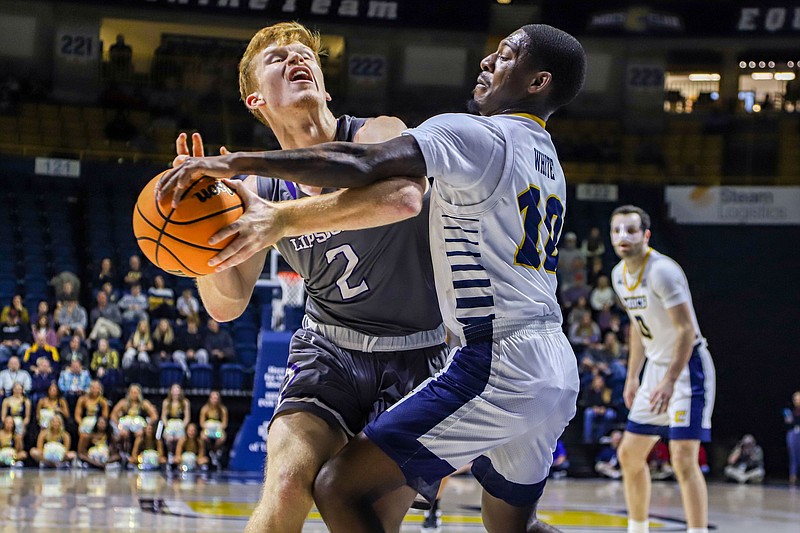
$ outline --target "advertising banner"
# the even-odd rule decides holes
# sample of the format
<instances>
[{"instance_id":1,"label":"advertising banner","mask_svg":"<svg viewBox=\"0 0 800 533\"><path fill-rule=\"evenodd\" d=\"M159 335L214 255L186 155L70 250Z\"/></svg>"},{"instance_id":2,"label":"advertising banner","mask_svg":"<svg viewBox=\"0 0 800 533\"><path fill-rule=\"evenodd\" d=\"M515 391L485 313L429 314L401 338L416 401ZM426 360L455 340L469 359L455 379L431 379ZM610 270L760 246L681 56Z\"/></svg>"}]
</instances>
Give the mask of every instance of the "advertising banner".
<instances>
[{"instance_id":1,"label":"advertising banner","mask_svg":"<svg viewBox=\"0 0 800 533\"><path fill-rule=\"evenodd\" d=\"M266 441L268 425L278 402L280 387L286 372L286 364L288 357L289 344L292 332L277 332L261 330L259 348L255 371L253 396L251 409L235 438L230 457L229 469L240 471L263 471L266 454Z\"/></svg>"},{"instance_id":2,"label":"advertising banner","mask_svg":"<svg viewBox=\"0 0 800 533\"><path fill-rule=\"evenodd\" d=\"M719 186L715 187L668 186L665 192L665 199L669 206L670 217L680 224L714 225L800 225L800 187Z\"/></svg>"}]
</instances>

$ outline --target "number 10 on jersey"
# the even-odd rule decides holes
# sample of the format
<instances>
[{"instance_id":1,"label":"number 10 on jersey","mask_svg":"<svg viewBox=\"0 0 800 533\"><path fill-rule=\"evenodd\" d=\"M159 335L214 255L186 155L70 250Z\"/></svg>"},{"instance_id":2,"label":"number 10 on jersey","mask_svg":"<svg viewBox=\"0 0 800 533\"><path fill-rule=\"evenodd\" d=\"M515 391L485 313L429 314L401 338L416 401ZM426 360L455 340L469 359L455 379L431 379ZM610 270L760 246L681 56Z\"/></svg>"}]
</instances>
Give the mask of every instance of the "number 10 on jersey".
<instances>
[{"instance_id":1,"label":"number 10 on jersey","mask_svg":"<svg viewBox=\"0 0 800 533\"><path fill-rule=\"evenodd\" d=\"M554 275L558 264L558 245L563 224L564 205L557 196L551 195L545 200L545 211L544 216L539 209L541 197L541 190L537 187L532 185L518 195L518 205L522 219L524 231L523 241L518 245L513 264L523 266L537 270L544 264L545 271ZM544 245L543 253L540 245L540 226L544 221L547 238Z\"/></svg>"}]
</instances>

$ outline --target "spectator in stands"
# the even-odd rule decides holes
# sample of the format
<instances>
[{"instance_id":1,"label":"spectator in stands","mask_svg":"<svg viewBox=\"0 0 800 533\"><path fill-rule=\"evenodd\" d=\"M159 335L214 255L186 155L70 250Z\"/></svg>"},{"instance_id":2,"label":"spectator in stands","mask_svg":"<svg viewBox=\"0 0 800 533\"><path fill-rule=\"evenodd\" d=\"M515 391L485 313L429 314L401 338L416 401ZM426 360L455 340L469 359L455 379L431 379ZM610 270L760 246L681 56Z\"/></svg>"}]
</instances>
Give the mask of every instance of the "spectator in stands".
<instances>
[{"instance_id":1,"label":"spectator in stands","mask_svg":"<svg viewBox=\"0 0 800 533\"><path fill-rule=\"evenodd\" d=\"M581 356L586 352L596 347L601 341L599 326L594 322L590 314L584 314L579 323L572 326L569 332L569 340L575 351L576 355Z\"/></svg>"},{"instance_id":2,"label":"spectator in stands","mask_svg":"<svg viewBox=\"0 0 800 533\"><path fill-rule=\"evenodd\" d=\"M12 386L16 383L22 384L24 392L28 392L31 390L32 382L30 374L25 370L20 368L20 358L13 356L8 360L7 369L0 371L0 396L11 394Z\"/></svg>"},{"instance_id":3,"label":"spectator in stands","mask_svg":"<svg viewBox=\"0 0 800 533\"><path fill-rule=\"evenodd\" d=\"M559 267L558 271L559 287L562 291L569 289L574 284L576 274L575 269L577 264L576 259L585 260L582 252L578 246L577 235L573 232L567 232L564 236L563 240L559 247Z\"/></svg>"},{"instance_id":4,"label":"spectator in stands","mask_svg":"<svg viewBox=\"0 0 800 533\"><path fill-rule=\"evenodd\" d=\"M0 419L5 419L6 416L12 416L15 423L15 432L23 437L25 436L31 419L32 411L32 405L30 401L26 396L22 384L17 382L12 385L11 394L4 398L0 410Z\"/></svg>"},{"instance_id":5,"label":"spectator in stands","mask_svg":"<svg viewBox=\"0 0 800 533\"><path fill-rule=\"evenodd\" d=\"M30 454L31 458L42 466L47 467L56 468L60 466L67 466L74 460L76 456L75 452L71 451L71 438L68 432L64 428L64 422L59 415L55 415L51 420L47 429L40 432L36 447L30 450Z\"/></svg>"},{"instance_id":6,"label":"spectator in stands","mask_svg":"<svg viewBox=\"0 0 800 533\"><path fill-rule=\"evenodd\" d=\"M102 287L106 283L114 283L118 280L114 271L112 260L108 257L106 257L101 260L100 269L94 280L93 287L98 288Z\"/></svg>"},{"instance_id":7,"label":"spectator in stands","mask_svg":"<svg viewBox=\"0 0 800 533\"><path fill-rule=\"evenodd\" d=\"M122 34L117 34L115 43L109 47L109 61L112 77L116 79L125 78L132 72L132 48L126 43Z\"/></svg>"},{"instance_id":8,"label":"spectator in stands","mask_svg":"<svg viewBox=\"0 0 800 533\"><path fill-rule=\"evenodd\" d=\"M226 330L221 329L219 323L213 319L209 319L207 323L207 331L204 341L204 347L209 355L210 363L214 367L215 375L218 375L220 366L225 363L233 362L235 357L234 346L231 336Z\"/></svg>"},{"instance_id":9,"label":"spectator in stands","mask_svg":"<svg viewBox=\"0 0 800 533\"><path fill-rule=\"evenodd\" d=\"M53 370L52 366L48 358L40 358L36 361L36 365L32 371L32 385L30 393L33 404L37 403L39 399L45 396L51 383L57 383L59 377L57 372Z\"/></svg>"},{"instance_id":10,"label":"spectator in stands","mask_svg":"<svg viewBox=\"0 0 800 533\"><path fill-rule=\"evenodd\" d=\"M148 300L149 314L152 319L161 318L173 319L175 316L175 297L173 289L166 286L163 276L157 274L154 279L154 285L148 289Z\"/></svg>"},{"instance_id":11,"label":"spectator in stands","mask_svg":"<svg viewBox=\"0 0 800 533\"><path fill-rule=\"evenodd\" d=\"M589 301L592 308L595 312L608 311L616 305L616 295L610 284L609 278L603 274L597 278L597 285L591 292Z\"/></svg>"},{"instance_id":12,"label":"spectator in stands","mask_svg":"<svg viewBox=\"0 0 800 533\"><path fill-rule=\"evenodd\" d=\"M549 476L555 479L560 479L567 476L569 467L570 465L565 447L562 441L559 439L553 454L553 461L550 470Z\"/></svg>"},{"instance_id":13,"label":"spectator in stands","mask_svg":"<svg viewBox=\"0 0 800 533\"><path fill-rule=\"evenodd\" d=\"M786 441L789 454L789 481L790 485L796 485L800 471L800 391L796 391L792 396L792 407L784 410L784 421L787 427Z\"/></svg>"},{"instance_id":14,"label":"spectator in stands","mask_svg":"<svg viewBox=\"0 0 800 533\"><path fill-rule=\"evenodd\" d=\"M567 316L566 325L567 331L570 331L574 325L580 324L586 314L591 317L592 313L588 303L588 298L584 297L580 297L571 308Z\"/></svg>"},{"instance_id":15,"label":"spectator in stands","mask_svg":"<svg viewBox=\"0 0 800 533\"><path fill-rule=\"evenodd\" d=\"M59 325L58 334L63 336L68 335L77 335L82 339L86 339L86 330L88 322L86 310L78 303L77 299L64 300L64 303L56 314L56 321Z\"/></svg>"},{"instance_id":16,"label":"spectator in stands","mask_svg":"<svg viewBox=\"0 0 800 533\"><path fill-rule=\"evenodd\" d=\"M113 391L122 381L120 362L120 358L117 350L111 348L107 339L99 339L97 350L93 353L90 365L90 369L95 378L101 382L106 389Z\"/></svg>"},{"instance_id":17,"label":"spectator in stands","mask_svg":"<svg viewBox=\"0 0 800 533\"><path fill-rule=\"evenodd\" d=\"M91 378L88 371L84 370L82 363L79 359L72 359L69 364L69 367L62 371L57 384L67 400L71 411L74 410L78 400L81 396L88 392L91 381Z\"/></svg>"},{"instance_id":18,"label":"spectator in stands","mask_svg":"<svg viewBox=\"0 0 800 533\"><path fill-rule=\"evenodd\" d=\"M164 439L169 457L170 462L172 462L172 455L175 454L178 441L186 436L186 428L191 419L191 406L189 400L185 397L183 389L179 384L175 383L170 387L168 395L162 402L161 415L161 420L164 426Z\"/></svg>"},{"instance_id":19,"label":"spectator in stands","mask_svg":"<svg viewBox=\"0 0 800 533\"><path fill-rule=\"evenodd\" d=\"M699 446L698 457L698 461L701 472L706 478L710 473L710 466L708 465L706 449L702 444Z\"/></svg>"},{"instance_id":20,"label":"spectator in stands","mask_svg":"<svg viewBox=\"0 0 800 533\"><path fill-rule=\"evenodd\" d=\"M56 302L59 303L71 299L78 299L80 292L80 280L74 273L67 271L63 271L52 278L50 283L54 289L56 297Z\"/></svg>"},{"instance_id":21,"label":"spectator in stands","mask_svg":"<svg viewBox=\"0 0 800 533\"><path fill-rule=\"evenodd\" d=\"M54 317L52 313L50 313L49 305L47 300L41 300L38 304L36 314L32 318L32 324L40 324L42 316L46 316L48 319L48 323L51 327L54 323Z\"/></svg>"},{"instance_id":22,"label":"spectator in stands","mask_svg":"<svg viewBox=\"0 0 800 533\"><path fill-rule=\"evenodd\" d=\"M81 365L86 366L89 361L88 353L81 340L81 337L77 335L73 335L70 339L69 344L61 351L60 356L61 363L66 366L70 364L72 360L76 360L80 361Z\"/></svg>"},{"instance_id":23,"label":"spectator in stands","mask_svg":"<svg viewBox=\"0 0 800 533\"><path fill-rule=\"evenodd\" d=\"M226 433L228 422L228 411L221 400L221 396L219 391L211 391L206 403L201 409L199 417L201 432L201 439L208 444L207 448L212 464L219 469L222 449L226 440Z\"/></svg>"},{"instance_id":24,"label":"spectator in stands","mask_svg":"<svg viewBox=\"0 0 800 533\"><path fill-rule=\"evenodd\" d=\"M120 338L122 334L121 323L122 325L122 315L119 308L116 304L108 302L108 296L105 292L101 291L96 295L97 306L91 311L90 318L91 331L89 338L93 340L100 338Z\"/></svg>"},{"instance_id":25,"label":"spectator in stands","mask_svg":"<svg viewBox=\"0 0 800 533\"><path fill-rule=\"evenodd\" d=\"M152 335L152 341L153 347L150 353L151 363L157 367L161 365L161 363L173 361L173 353L177 347L175 335L172 327L168 319L162 317L158 322L156 327Z\"/></svg>"},{"instance_id":26,"label":"spectator in stands","mask_svg":"<svg viewBox=\"0 0 800 533\"><path fill-rule=\"evenodd\" d=\"M588 297L591 289L587 283L586 261L581 257L577 257L571 261L573 262L569 271L568 278L565 277L565 284L560 287L562 300L565 306L570 307L581 297Z\"/></svg>"},{"instance_id":27,"label":"spectator in stands","mask_svg":"<svg viewBox=\"0 0 800 533\"><path fill-rule=\"evenodd\" d=\"M23 466L23 462L27 457L27 452L24 450L23 439L20 435L16 434L14 418L9 415L2 418L3 423L0 429L0 454L5 454L7 458L5 462L0 462L0 466L11 466L19 468ZM8 452L9 448L13 451Z\"/></svg>"},{"instance_id":28,"label":"spectator in stands","mask_svg":"<svg viewBox=\"0 0 800 533\"><path fill-rule=\"evenodd\" d=\"M109 303L118 304L120 299L120 294L112 282L108 281L103 283L101 290L103 292L107 295L107 299Z\"/></svg>"},{"instance_id":29,"label":"spectator in stands","mask_svg":"<svg viewBox=\"0 0 800 533\"><path fill-rule=\"evenodd\" d=\"M35 366L38 359L43 358L48 359L53 367L57 369L60 367L60 356L58 350L53 346L48 344L46 338L46 333L37 332L35 335L35 341L33 345L26 350L22 360L22 364L25 369L29 370Z\"/></svg>"},{"instance_id":30,"label":"spectator in stands","mask_svg":"<svg viewBox=\"0 0 800 533\"><path fill-rule=\"evenodd\" d=\"M20 98L20 82L11 74L9 74L0 86L0 114L7 115L15 115L17 112L17 108Z\"/></svg>"},{"instance_id":31,"label":"spectator in stands","mask_svg":"<svg viewBox=\"0 0 800 533\"><path fill-rule=\"evenodd\" d=\"M199 319L195 318L191 318L187 320L185 331L177 338L175 345L177 349L173 353L173 360L177 363L181 365L185 373L189 372L191 366L196 363L203 364L208 364L209 356L204 346L204 340L199 331Z\"/></svg>"},{"instance_id":32,"label":"spectator in stands","mask_svg":"<svg viewBox=\"0 0 800 533\"><path fill-rule=\"evenodd\" d=\"M584 418L583 439L585 444L592 444L598 442L601 436L605 435L616 418L616 412L611 406L611 390L606 386L605 381L602 375L595 375L589 388L584 390L581 403L584 408Z\"/></svg>"},{"instance_id":33,"label":"spectator in stands","mask_svg":"<svg viewBox=\"0 0 800 533\"><path fill-rule=\"evenodd\" d=\"M143 273L140 256L136 255L132 255L129 259L129 267L123 278L123 283L124 287L132 291L133 286L136 285L147 286L147 281Z\"/></svg>"},{"instance_id":34,"label":"spectator in stands","mask_svg":"<svg viewBox=\"0 0 800 533\"><path fill-rule=\"evenodd\" d=\"M674 477L674 471L671 466L670 459L670 453L668 445L662 440L659 440L654 446L647 458L651 479L656 480L665 480Z\"/></svg>"},{"instance_id":35,"label":"spectator in stands","mask_svg":"<svg viewBox=\"0 0 800 533\"><path fill-rule=\"evenodd\" d=\"M600 450L595 461L595 471L602 476L608 477L612 479L621 479L622 473L617 456L618 448L623 436L623 432L615 430L611 432L608 444Z\"/></svg>"},{"instance_id":36,"label":"spectator in stands","mask_svg":"<svg viewBox=\"0 0 800 533\"><path fill-rule=\"evenodd\" d=\"M37 334L45 335L44 336L45 343L51 346L58 346L60 341L60 340L54 327L54 323L51 317L46 313L37 316L33 324L32 330L33 338L35 339Z\"/></svg>"},{"instance_id":37,"label":"spectator in stands","mask_svg":"<svg viewBox=\"0 0 800 533\"><path fill-rule=\"evenodd\" d=\"M155 437L156 430L154 424L151 423L146 426L141 434L136 436L131 453L131 460L133 464L138 465L140 470L153 470L167 465L167 459L162 442Z\"/></svg>"},{"instance_id":38,"label":"spectator in stands","mask_svg":"<svg viewBox=\"0 0 800 533\"><path fill-rule=\"evenodd\" d=\"M597 279L602 275L606 275L606 273L602 257L595 257L590 260L588 265L587 284L592 287L597 286Z\"/></svg>"},{"instance_id":39,"label":"spectator in stands","mask_svg":"<svg viewBox=\"0 0 800 533\"><path fill-rule=\"evenodd\" d=\"M120 299L118 306L123 312L122 317L125 322L133 322L148 321L148 314L147 316L148 303L147 299L141 292L141 287L138 283L131 286L131 292Z\"/></svg>"},{"instance_id":40,"label":"spectator in stands","mask_svg":"<svg viewBox=\"0 0 800 533\"><path fill-rule=\"evenodd\" d=\"M117 444L111 427L107 418L102 416L98 418L89 432L80 434L77 452L78 459L83 463L88 466L102 470L106 469L110 465L118 463L121 459L118 450Z\"/></svg>"},{"instance_id":41,"label":"spectator in stands","mask_svg":"<svg viewBox=\"0 0 800 533\"><path fill-rule=\"evenodd\" d=\"M108 401L103 394L103 387L100 381L94 379L90 384L88 393L80 397L75 407L75 420L79 428L80 433L84 434L92 431L99 417L105 418L109 418L109 405Z\"/></svg>"},{"instance_id":42,"label":"spectator in stands","mask_svg":"<svg viewBox=\"0 0 800 533\"><path fill-rule=\"evenodd\" d=\"M604 330L603 334L610 332L614 333L616 335L619 342L626 346L627 342L627 325L623 326L622 321L621 315L614 313L610 316L608 327Z\"/></svg>"},{"instance_id":43,"label":"spectator in stands","mask_svg":"<svg viewBox=\"0 0 800 533\"><path fill-rule=\"evenodd\" d=\"M19 317L19 322L24 325L30 325L30 318L28 310L24 307L21 295L18 294L13 296L10 304L5 306L0 314L0 322L6 322L13 310Z\"/></svg>"},{"instance_id":44,"label":"spectator in stands","mask_svg":"<svg viewBox=\"0 0 800 533\"><path fill-rule=\"evenodd\" d=\"M762 483L765 475L764 464L764 456L762 448L758 446L753 435L747 434L740 441L733 449L728 458L727 465L724 471L726 478L730 480L734 480L741 484L750 482L755 483Z\"/></svg>"},{"instance_id":45,"label":"spectator in stands","mask_svg":"<svg viewBox=\"0 0 800 533\"><path fill-rule=\"evenodd\" d=\"M198 466L203 470L207 469L209 460L207 455L204 441L199 436L197 424L189 423L186 429L186 435L179 440L177 444L174 460L174 465L184 472L193 470Z\"/></svg>"},{"instance_id":46,"label":"spectator in stands","mask_svg":"<svg viewBox=\"0 0 800 533\"><path fill-rule=\"evenodd\" d=\"M139 321L136 329L128 340L126 346L126 350L124 354L122 363L123 369L127 369L133 366L137 362L141 365L150 365L151 360L150 355L153 349L153 344L148 321L145 319Z\"/></svg>"},{"instance_id":47,"label":"spectator in stands","mask_svg":"<svg viewBox=\"0 0 800 533\"><path fill-rule=\"evenodd\" d=\"M199 323L200 318L199 315L200 308L198 300L193 295L191 289L187 288L182 291L181 295L177 301L177 305L178 321L184 321L188 322L190 319L194 319Z\"/></svg>"},{"instance_id":48,"label":"spectator in stands","mask_svg":"<svg viewBox=\"0 0 800 533\"><path fill-rule=\"evenodd\" d=\"M19 312L13 307L8 314L6 320L2 322L2 330L0 333L0 363L13 356L21 357L30 346L31 340L31 329L29 325L23 325L20 320Z\"/></svg>"},{"instance_id":49,"label":"spectator in stands","mask_svg":"<svg viewBox=\"0 0 800 533\"><path fill-rule=\"evenodd\" d=\"M40 398L36 404L36 419L40 429L46 429L49 425L51 419L57 414L61 415L65 421L70 418L70 414L66 400L62 396L57 384L52 381L47 390L46 396Z\"/></svg>"},{"instance_id":50,"label":"spectator in stands","mask_svg":"<svg viewBox=\"0 0 800 533\"><path fill-rule=\"evenodd\" d=\"M128 143L138 135L138 129L130 120L127 111L123 109L118 109L110 121L106 125L104 129L104 133L107 139L111 141L116 141Z\"/></svg>"},{"instance_id":51,"label":"spectator in stands","mask_svg":"<svg viewBox=\"0 0 800 533\"><path fill-rule=\"evenodd\" d=\"M602 258L606 250L603 241L600 229L597 227L592 227L588 238L583 240L581 246L581 253L585 260L591 264L592 260L596 257Z\"/></svg>"}]
</instances>

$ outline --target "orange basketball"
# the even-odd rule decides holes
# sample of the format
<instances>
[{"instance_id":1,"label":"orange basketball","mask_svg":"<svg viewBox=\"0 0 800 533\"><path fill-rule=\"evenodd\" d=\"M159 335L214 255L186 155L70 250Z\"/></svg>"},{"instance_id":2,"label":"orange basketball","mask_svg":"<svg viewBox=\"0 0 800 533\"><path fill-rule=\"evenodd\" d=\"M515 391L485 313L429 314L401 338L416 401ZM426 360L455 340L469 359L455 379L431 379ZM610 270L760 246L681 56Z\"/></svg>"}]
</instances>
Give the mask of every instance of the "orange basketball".
<instances>
[{"instance_id":1,"label":"orange basketball","mask_svg":"<svg viewBox=\"0 0 800 533\"><path fill-rule=\"evenodd\" d=\"M214 269L208 266L207 262L236 237L232 236L212 247L208 243L208 239L219 230L235 221L244 211L243 201L236 192L220 181L213 178L203 177L191 182L177 208L171 208L171 195L158 202L155 197L155 185L166 171L158 175L146 185L140 194L133 215L133 229L139 246L146 257L157 266L165 271L180 276L195 277L212 273Z\"/></svg>"}]
</instances>

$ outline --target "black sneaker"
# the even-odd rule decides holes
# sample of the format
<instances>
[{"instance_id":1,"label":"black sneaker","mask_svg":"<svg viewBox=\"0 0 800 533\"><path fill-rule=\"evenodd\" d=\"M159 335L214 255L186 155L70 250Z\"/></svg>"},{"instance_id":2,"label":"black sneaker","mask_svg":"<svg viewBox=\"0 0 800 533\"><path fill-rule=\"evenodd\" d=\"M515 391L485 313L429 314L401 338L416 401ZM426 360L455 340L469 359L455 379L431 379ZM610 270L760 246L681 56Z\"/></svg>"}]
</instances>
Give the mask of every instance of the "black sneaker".
<instances>
[{"instance_id":1,"label":"black sneaker","mask_svg":"<svg viewBox=\"0 0 800 533\"><path fill-rule=\"evenodd\" d=\"M441 533L441 511L425 511L425 518L422 524L421 533Z\"/></svg>"}]
</instances>

